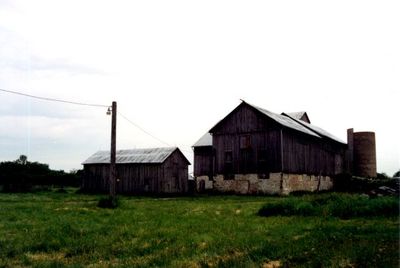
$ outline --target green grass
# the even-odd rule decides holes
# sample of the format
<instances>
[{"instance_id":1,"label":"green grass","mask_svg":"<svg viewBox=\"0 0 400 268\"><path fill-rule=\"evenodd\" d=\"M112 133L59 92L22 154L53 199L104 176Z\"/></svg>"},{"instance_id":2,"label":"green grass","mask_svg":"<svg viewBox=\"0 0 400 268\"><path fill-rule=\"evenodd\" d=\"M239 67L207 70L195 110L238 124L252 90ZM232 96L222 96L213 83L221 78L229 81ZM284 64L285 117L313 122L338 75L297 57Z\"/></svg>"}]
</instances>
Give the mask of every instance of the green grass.
<instances>
[{"instance_id":1,"label":"green grass","mask_svg":"<svg viewBox=\"0 0 400 268\"><path fill-rule=\"evenodd\" d=\"M0 194L0 267L202 267L261 267L274 261L285 267L399 267L399 216L358 217L345 219L328 216L281 216L261 217L257 215L260 208L267 203L276 204L289 199L303 203L311 197L288 197L210 196L171 198L139 197L119 197L120 205L114 209L104 209L97 206L102 196L77 194L68 189L68 193L42 192L31 194Z\"/></svg>"}]
</instances>

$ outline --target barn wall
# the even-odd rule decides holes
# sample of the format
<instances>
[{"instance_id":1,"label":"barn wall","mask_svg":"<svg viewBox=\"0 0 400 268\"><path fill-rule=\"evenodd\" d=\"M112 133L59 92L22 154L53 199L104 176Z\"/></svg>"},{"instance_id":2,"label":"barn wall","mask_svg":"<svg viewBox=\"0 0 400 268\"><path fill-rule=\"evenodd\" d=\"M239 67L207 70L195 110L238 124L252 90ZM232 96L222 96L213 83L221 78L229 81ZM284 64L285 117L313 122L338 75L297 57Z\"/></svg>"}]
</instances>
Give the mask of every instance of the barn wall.
<instances>
[{"instance_id":1,"label":"barn wall","mask_svg":"<svg viewBox=\"0 0 400 268\"><path fill-rule=\"evenodd\" d=\"M121 164L117 166L117 191L121 193L157 193L159 190L159 186L158 184L161 172L160 171L161 169L160 164Z\"/></svg>"},{"instance_id":2,"label":"barn wall","mask_svg":"<svg viewBox=\"0 0 400 268\"><path fill-rule=\"evenodd\" d=\"M116 164L117 176L116 190L120 193L139 193L150 192L157 193L159 188L158 183L158 179L161 173L160 164ZM99 164L84 165L85 173L83 183L83 189L91 191L96 191L107 192L109 189L109 181L110 172L109 165Z\"/></svg>"},{"instance_id":3,"label":"barn wall","mask_svg":"<svg viewBox=\"0 0 400 268\"><path fill-rule=\"evenodd\" d=\"M273 129L269 129L264 132L256 132L232 134L219 134L213 136L213 146L216 154L215 171L216 174L239 174L254 173L267 174L270 172L280 171L281 167L280 134L279 130ZM249 143L247 148L242 148L243 139L246 139ZM232 153L231 167L227 159L227 154Z\"/></svg>"},{"instance_id":4,"label":"barn wall","mask_svg":"<svg viewBox=\"0 0 400 268\"><path fill-rule=\"evenodd\" d=\"M296 174L303 174L326 175L332 176L343 172L345 167L343 162L345 150L344 146L337 144L325 139L317 139L296 133L296 132L289 130L283 130L283 167L282 171L284 172Z\"/></svg>"},{"instance_id":5,"label":"barn wall","mask_svg":"<svg viewBox=\"0 0 400 268\"><path fill-rule=\"evenodd\" d=\"M166 193L186 193L188 190L188 165L187 161L184 157L179 151L175 151L162 165L162 176L160 177L161 181L159 183L159 192Z\"/></svg>"},{"instance_id":6,"label":"barn wall","mask_svg":"<svg viewBox=\"0 0 400 268\"><path fill-rule=\"evenodd\" d=\"M228 134L245 133L257 131L262 131L266 129L271 122L269 122L259 115L260 114L247 105L240 105L232 112L221 122L219 123L218 127L212 129L212 135L219 134Z\"/></svg>"},{"instance_id":7,"label":"barn wall","mask_svg":"<svg viewBox=\"0 0 400 268\"><path fill-rule=\"evenodd\" d=\"M97 164L95 165L84 165L84 176L82 186L83 189L89 191L94 191L105 192L109 190L109 181L108 183L110 171L109 166L110 165Z\"/></svg>"},{"instance_id":8,"label":"barn wall","mask_svg":"<svg viewBox=\"0 0 400 268\"><path fill-rule=\"evenodd\" d=\"M198 177L199 176L212 176L213 168L213 153L212 146L203 146L199 147L194 147L194 166L193 173L194 171L194 176Z\"/></svg>"},{"instance_id":9,"label":"barn wall","mask_svg":"<svg viewBox=\"0 0 400 268\"><path fill-rule=\"evenodd\" d=\"M280 130L280 127L273 121L267 118L261 116L255 111L247 106L240 106L223 121L218 128L213 130L213 148L215 152L215 174L241 174L254 173L267 174L270 172L276 172L281 170Z\"/></svg>"}]
</instances>

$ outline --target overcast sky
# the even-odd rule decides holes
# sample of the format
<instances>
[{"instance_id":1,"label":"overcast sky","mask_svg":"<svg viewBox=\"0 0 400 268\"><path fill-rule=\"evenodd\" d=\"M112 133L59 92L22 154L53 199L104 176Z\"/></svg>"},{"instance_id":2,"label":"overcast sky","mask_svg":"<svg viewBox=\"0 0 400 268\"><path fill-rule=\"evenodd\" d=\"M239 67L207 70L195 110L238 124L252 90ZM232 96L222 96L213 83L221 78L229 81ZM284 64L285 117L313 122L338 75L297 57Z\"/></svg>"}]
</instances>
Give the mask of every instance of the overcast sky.
<instances>
[{"instance_id":1,"label":"overcast sky","mask_svg":"<svg viewBox=\"0 0 400 268\"><path fill-rule=\"evenodd\" d=\"M391 175L400 168L400 93L400 1L187 1L37 1L0 0L0 88L41 96L108 105L114 100L118 102L118 110L136 124L160 140L154 139L119 116L117 149L166 146L179 146L193 164L191 145L221 119L239 104L241 99L276 113L306 110L312 123L346 141L346 129L352 127L357 131L375 131L376 136L378 172L385 172ZM49 163L51 168L68 170L81 168L81 162L98 150L110 150L110 120L105 108L86 107L41 101L0 92L0 161L17 159L20 154L27 154L28 160Z\"/></svg>"}]
</instances>

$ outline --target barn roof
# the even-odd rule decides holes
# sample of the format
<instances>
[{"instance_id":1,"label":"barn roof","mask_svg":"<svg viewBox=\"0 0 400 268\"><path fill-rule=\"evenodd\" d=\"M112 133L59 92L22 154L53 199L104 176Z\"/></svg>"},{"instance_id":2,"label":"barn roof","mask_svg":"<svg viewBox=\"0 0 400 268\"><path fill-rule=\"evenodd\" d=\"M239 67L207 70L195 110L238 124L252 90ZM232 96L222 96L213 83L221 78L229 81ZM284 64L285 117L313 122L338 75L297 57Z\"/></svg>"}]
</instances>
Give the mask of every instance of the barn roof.
<instances>
[{"instance_id":1,"label":"barn roof","mask_svg":"<svg viewBox=\"0 0 400 268\"><path fill-rule=\"evenodd\" d=\"M193 146L194 147L211 146L212 146L212 135L208 132L204 134Z\"/></svg>"},{"instance_id":2,"label":"barn roof","mask_svg":"<svg viewBox=\"0 0 400 268\"><path fill-rule=\"evenodd\" d=\"M282 115L284 115L292 119L300 124L317 133L321 136L335 141L343 144L347 144L345 142L331 134L325 130L321 128L306 122L302 120L300 120L290 115L291 114L282 113Z\"/></svg>"},{"instance_id":3,"label":"barn roof","mask_svg":"<svg viewBox=\"0 0 400 268\"><path fill-rule=\"evenodd\" d=\"M280 124L284 126L304 133L312 136L319 137L320 137L318 134L312 131L300 124L299 124L286 116L274 113L262 108L246 103L247 104L252 107L259 111L273 120Z\"/></svg>"},{"instance_id":4,"label":"barn roof","mask_svg":"<svg viewBox=\"0 0 400 268\"><path fill-rule=\"evenodd\" d=\"M311 123L307 114L305 111L299 111L301 112L297 112L285 113L288 115L293 118L304 121L308 123Z\"/></svg>"},{"instance_id":5,"label":"barn roof","mask_svg":"<svg viewBox=\"0 0 400 268\"><path fill-rule=\"evenodd\" d=\"M312 136L320 138L324 137L334 141L342 144L346 144L345 142L326 131L316 126L304 121L299 119L305 115L307 116L306 112L276 114L267 110L248 103L242 100L242 103L223 119L218 122L210 131L212 133L214 129L232 113L242 105L247 105L252 108L283 126L306 134ZM206 135L204 135L198 142L202 140Z\"/></svg>"},{"instance_id":6,"label":"barn roof","mask_svg":"<svg viewBox=\"0 0 400 268\"><path fill-rule=\"evenodd\" d=\"M148 163L163 163L174 151L178 150L189 164L191 164L181 152L178 147L165 147L161 148L150 148L140 149L118 150L116 152L116 164L141 163L143 164ZM110 164L110 151L98 151L82 163L83 165L88 164Z\"/></svg>"}]
</instances>

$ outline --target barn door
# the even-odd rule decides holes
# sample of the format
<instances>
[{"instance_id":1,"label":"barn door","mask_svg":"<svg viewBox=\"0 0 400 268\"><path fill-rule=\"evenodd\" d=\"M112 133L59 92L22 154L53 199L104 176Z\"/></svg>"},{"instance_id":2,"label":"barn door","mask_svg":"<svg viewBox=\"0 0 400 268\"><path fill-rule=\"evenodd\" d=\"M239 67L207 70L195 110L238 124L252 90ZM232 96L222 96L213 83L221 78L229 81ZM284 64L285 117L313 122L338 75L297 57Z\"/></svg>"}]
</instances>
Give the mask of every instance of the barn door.
<instances>
[{"instance_id":1,"label":"barn door","mask_svg":"<svg viewBox=\"0 0 400 268\"><path fill-rule=\"evenodd\" d=\"M253 159L252 155L251 136L249 135L242 135L244 136L240 136L239 146L240 146L239 156L239 173L243 173L244 174L248 173L252 171L252 166Z\"/></svg>"}]
</instances>

